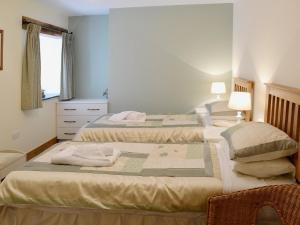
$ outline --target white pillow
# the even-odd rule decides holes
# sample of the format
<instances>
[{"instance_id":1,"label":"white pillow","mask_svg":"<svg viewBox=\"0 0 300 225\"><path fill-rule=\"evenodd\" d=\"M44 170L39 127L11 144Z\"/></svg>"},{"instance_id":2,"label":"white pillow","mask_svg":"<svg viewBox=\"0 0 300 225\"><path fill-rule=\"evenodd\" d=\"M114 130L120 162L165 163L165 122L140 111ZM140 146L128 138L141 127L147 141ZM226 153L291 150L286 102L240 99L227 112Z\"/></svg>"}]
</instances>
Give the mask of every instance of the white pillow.
<instances>
[{"instance_id":1,"label":"white pillow","mask_svg":"<svg viewBox=\"0 0 300 225\"><path fill-rule=\"evenodd\" d=\"M295 154L298 150L298 143L289 137L286 133L275 127L269 124L260 122L245 122L232 127L221 133L228 143L230 147L230 155L231 159L241 162L247 162L264 161L277 159L286 157Z\"/></svg>"},{"instance_id":2,"label":"white pillow","mask_svg":"<svg viewBox=\"0 0 300 225\"><path fill-rule=\"evenodd\" d=\"M293 164L287 159L289 158L280 158L280 159L264 161L254 162L247 163L235 162L233 170L240 173L252 176L259 178L268 178L278 176L285 174L295 173L295 168Z\"/></svg>"},{"instance_id":3,"label":"white pillow","mask_svg":"<svg viewBox=\"0 0 300 225\"><path fill-rule=\"evenodd\" d=\"M229 116L234 115L232 116L236 115L236 111L228 107L228 101L214 101L216 102L212 102L204 105L210 114L211 115L224 115Z\"/></svg>"}]
</instances>

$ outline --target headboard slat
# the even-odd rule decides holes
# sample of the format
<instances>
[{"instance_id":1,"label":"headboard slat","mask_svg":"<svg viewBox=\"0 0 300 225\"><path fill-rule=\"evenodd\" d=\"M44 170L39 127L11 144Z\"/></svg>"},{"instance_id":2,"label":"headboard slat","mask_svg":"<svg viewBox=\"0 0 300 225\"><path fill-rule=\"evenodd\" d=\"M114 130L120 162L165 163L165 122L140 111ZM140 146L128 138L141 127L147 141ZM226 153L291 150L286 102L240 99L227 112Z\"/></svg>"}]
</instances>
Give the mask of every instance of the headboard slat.
<instances>
[{"instance_id":1,"label":"headboard slat","mask_svg":"<svg viewBox=\"0 0 300 225\"><path fill-rule=\"evenodd\" d=\"M290 135L293 139L294 137L294 127L295 113L295 104L293 103L290 105L292 106L291 109L291 122Z\"/></svg>"},{"instance_id":2,"label":"headboard slat","mask_svg":"<svg viewBox=\"0 0 300 225\"><path fill-rule=\"evenodd\" d=\"M271 123L272 121L272 116L273 118L272 113L272 111L274 102L273 101L273 97L270 95L268 95L267 104L267 108L268 106L269 110L265 112L269 115L265 115L265 116L267 119L267 121L265 122Z\"/></svg>"},{"instance_id":3,"label":"headboard slat","mask_svg":"<svg viewBox=\"0 0 300 225\"><path fill-rule=\"evenodd\" d=\"M275 110L274 114L275 112L274 117L274 126L278 127L278 121L279 117L278 116L279 102L279 98L277 97L275 97Z\"/></svg>"},{"instance_id":4,"label":"headboard slat","mask_svg":"<svg viewBox=\"0 0 300 225\"><path fill-rule=\"evenodd\" d=\"M265 115L265 121L287 133L289 136L299 143L300 137L300 89L292 88L280 85L274 84L266 84L267 88L266 104ZM300 181L300 144L299 147L298 153L293 157L296 168L296 178L299 183Z\"/></svg>"},{"instance_id":5,"label":"headboard slat","mask_svg":"<svg viewBox=\"0 0 300 225\"><path fill-rule=\"evenodd\" d=\"M294 118L293 129L294 133L293 131L293 138L296 139L298 138L299 140L299 131L298 126L299 128L298 124L299 126L298 120L299 122L299 105L297 105L295 104Z\"/></svg>"},{"instance_id":6,"label":"headboard slat","mask_svg":"<svg viewBox=\"0 0 300 225\"><path fill-rule=\"evenodd\" d=\"M297 137L299 137L299 143L300 141L300 105L298 105L298 109L297 116L298 114L297 119L297 126L296 124L297 128Z\"/></svg>"},{"instance_id":7,"label":"headboard slat","mask_svg":"<svg viewBox=\"0 0 300 225\"><path fill-rule=\"evenodd\" d=\"M285 119L286 123L285 121L285 130L283 131L287 132L289 124L288 122L289 120L288 114L289 116L290 102L288 101L286 101L286 111L285 115L286 113Z\"/></svg>"},{"instance_id":8,"label":"headboard slat","mask_svg":"<svg viewBox=\"0 0 300 225\"><path fill-rule=\"evenodd\" d=\"M275 117L276 119L275 115L276 103L276 97L274 96L272 96L272 107L271 116L272 114L271 119L271 124L275 126Z\"/></svg>"},{"instance_id":9,"label":"headboard slat","mask_svg":"<svg viewBox=\"0 0 300 225\"><path fill-rule=\"evenodd\" d=\"M283 112L284 108L283 110L284 105L284 101L285 103L284 99L280 99L279 104L279 127L282 131L283 129Z\"/></svg>"},{"instance_id":10,"label":"headboard slat","mask_svg":"<svg viewBox=\"0 0 300 225\"><path fill-rule=\"evenodd\" d=\"M283 110L282 115L282 129L285 133L287 130L287 123L288 125L287 118L288 118L287 115L288 115L287 110L288 101L284 100L283 101L283 105L282 112Z\"/></svg>"}]
</instances>

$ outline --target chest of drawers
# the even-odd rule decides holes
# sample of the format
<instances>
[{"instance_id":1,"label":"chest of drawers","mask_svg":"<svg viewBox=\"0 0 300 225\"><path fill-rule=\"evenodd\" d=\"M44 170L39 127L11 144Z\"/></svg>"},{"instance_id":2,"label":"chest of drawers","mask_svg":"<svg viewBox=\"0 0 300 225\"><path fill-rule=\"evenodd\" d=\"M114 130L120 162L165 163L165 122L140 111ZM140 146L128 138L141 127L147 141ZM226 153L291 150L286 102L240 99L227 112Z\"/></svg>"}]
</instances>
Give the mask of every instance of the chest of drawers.
<instances>
[{"instance_id":1,"label":"chest of drawers","mask_svg":"<svg viewBox=\"0 0 300 225\"><path fill-rule=\"evenodd\" d=\"M58 139L62 140L66 140L71 139L74 137L81 127L103 115L107 114L107 107L108 103L107 100L89 99L76 99L71 101L59 102L57 104L57 135Z\"/></svg>"}]
</instances>

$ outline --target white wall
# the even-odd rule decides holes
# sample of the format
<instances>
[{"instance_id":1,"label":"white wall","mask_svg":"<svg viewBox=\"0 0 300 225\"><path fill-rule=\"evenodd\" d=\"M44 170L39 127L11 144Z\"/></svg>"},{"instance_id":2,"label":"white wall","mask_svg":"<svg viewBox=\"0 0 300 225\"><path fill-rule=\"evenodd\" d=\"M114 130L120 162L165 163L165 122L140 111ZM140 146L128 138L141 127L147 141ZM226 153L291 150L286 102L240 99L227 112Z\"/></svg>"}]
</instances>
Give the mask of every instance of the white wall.
<instances>
[{"instance_id":1,"label":"white wall","mask_svg":"<svg viewBox=\"0 0 300 225\"><path fill-rule=\"evenodd\" d=\"M4 71L0 71L0 149L7 148L12 148L21 150L25 152L29 151L55 137L56 137L56 122L55 115L56 107L55 102L58 100L52 100L44 101L44 108L42 109L25 112L21 112L21 85L22 59L26 34L21 25L22 21L22 16L26 16L66 28L68 27L68 17L59 9L53 8L39 0L10 0L0 2L0 29L3 29L5 33L4 42ZM14 141L11 134L20 131L20 137Z\"/></svg>"},{"instance_id":2,"label":"white wall","mask_svg":"<svg viewBox=\"0 0 300 225\"><path fill-rule=\"evenodd\" d=\"M259 120L263 120L264 115L265 93L265 87L264 83L269 82L277 83L298 88L300 88L300 15L299 11L300 7L300 0L241 0L234 4L234 33L233 70L234 76L239 76L254 80L256 87L255 92L254 119Z\"/></svg>"},{"instance_id":3,"label":"white wall","mask_svg":"<svg viewBox=\"0 0 300 225\"><path fill-rule=\"evenodd\" d=\"M194 107L211 98L210 89L211 81L227 81L227 87L230 91L232 62L232 32L233 8L232 4L220 4L218 5L202 5L132 8L111 10L109 18L109 42L110 46L109 59L109 91L110 111L115 112L126 110L136 110L151 113L182 113L192 111Z\"/></svg>"}]
</instances>

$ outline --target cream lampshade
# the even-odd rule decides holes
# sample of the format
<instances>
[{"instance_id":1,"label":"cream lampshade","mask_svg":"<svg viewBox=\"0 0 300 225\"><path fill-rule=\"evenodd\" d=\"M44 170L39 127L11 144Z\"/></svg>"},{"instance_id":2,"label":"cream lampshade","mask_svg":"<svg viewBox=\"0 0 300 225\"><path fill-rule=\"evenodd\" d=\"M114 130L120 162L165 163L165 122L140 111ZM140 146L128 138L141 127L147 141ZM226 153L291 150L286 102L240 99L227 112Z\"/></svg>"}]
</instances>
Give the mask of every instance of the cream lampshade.
<instances>
[{"instance_id":1,"label":"cream lampshade","mask_svg":"<svg viewBox=\"0 0 300 225\"><path fill-rule=\"evenodd\" d=\"M225 84L224 82L213 82L211 86L211 93L213 94L217 94L217 99L220 99L220 94L224 94L226 93L226 89Z\"/></svg>"},{"instance_id":2,"label":"cream lampshade","mask_svg":"<svg viewBox=\"0 0 300 225\"><path fill-rule=\"evenodd\" d=\"M232 92L230 98L228 106L230 108L238 111L237 114L238 121L240 122L242 115L241 116L241 111L247 111L251 110L252 106L251 99L251 94L248 92Z\"/></svg>"}]
</instances>

